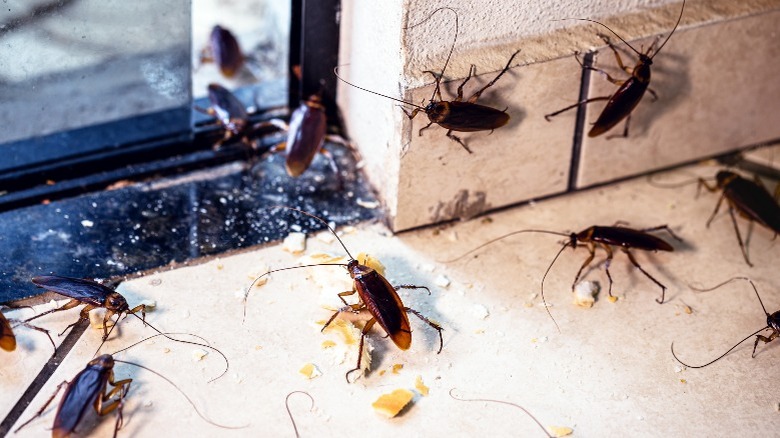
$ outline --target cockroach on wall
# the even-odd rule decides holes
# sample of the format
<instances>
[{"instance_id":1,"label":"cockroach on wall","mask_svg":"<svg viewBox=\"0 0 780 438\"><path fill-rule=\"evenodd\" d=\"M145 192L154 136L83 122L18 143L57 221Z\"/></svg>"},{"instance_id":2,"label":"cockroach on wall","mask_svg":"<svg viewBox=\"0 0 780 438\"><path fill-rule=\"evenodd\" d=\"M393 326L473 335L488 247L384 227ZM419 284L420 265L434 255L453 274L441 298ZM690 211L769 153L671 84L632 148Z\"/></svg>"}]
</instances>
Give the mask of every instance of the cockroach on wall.
<instances>
[{"instance_id":1,"label":"cockroach on wall","mask_svg":"<svg viewBox=\"0 0 780 438\"><path fill-rule=\"evenodd\" d=\"M230 30L219 25L215 25L210 33L208 45L201 51L200 63L214 62L224 77L233 78L243 68L246 58L242 51L236 38Z\"/></svg>"},{"instance_id":2,"label":"cockroach on wall","mask_svg":"<svg viewBox=\"0 0 780 438\"><path fill-rule=\"evenodd\" d=\"M13 332L13 327L20 325L46 334L52 345L55 353L56 351L56 346L48 330L42 328L28 323L29 322L12 319L7 319L0 311L0 349L10 352L15 350L17 345L16 338Z\"/></svg>"},{"instance_id":3,"label":"cockroach on wall","mask_svg":"<svg viewBox=\"0 0 780 438\"><path fill-rule=\"evenodd\" d=\"M298 212L323 223L339 242L349 258L348 263L344 264L329 263L298 266L271 270L256 278L245 292L244 299L244 316L246 312L246 305L249 293L254 285L262 278L274 272L317 266L341 266L346 268L353 281L353 289L337 294L346 307L334 313L322 328L323 332L342 311L359 312L366 309L372 317L365 325L362 330L359 346L357 366L345 374L348 382L350 374L361 369L361 364L365 338L374 324L378 323L400 350L407 350L411 347L412 334L406 313L412 313L438 332L440 339L439 354L443 347L442 327L437 323L429 319L416 310L404 305L397 293L398 289L423 289L431 293L427 287L407 284L393 286L380 274L372 268L361 264L352 256L338 235L328 224L325 220L302 210L293 207L277 206L276 208L282 208ZM348 304L344 297L358 293L359 300L358 304Z\"/></svg>"},{"instance_id":4,"label":"cockroach on wall","mask_svg":"<svg viewBox=\"0 0 780 438\"><path fill-rule=\"evenodd\" d=\"M59 403L54 419L52 430L52 436L56 438L71 436L85 414L91 406L100 417L116 411L116 419L113 436L116 437L123 424L123 411L124 403L130 389L132 379L115 380L114 371L115 363L123 363L150 371L170 384L184 397L202 419L208 423L225 429L235 429L241 427L224 426L214 422L201 413L190 398L171 380L159 373L145 366L135 363L116 359L114 355L157 336L164 336L168 337L169 333L162 333L146 338L112 354L103 354L89 361L85 368L76 375L70 382L66 381L61 382L51 396L34 415L15 430L16 433L35 419L41 416L59 392L64 388L64 393ZM113 388L108 389L109 385Z\"/></svg>"},{"instance_id":5,"label":"cockroach on wall","mask_svg":"<svg viewBox=\"0 0 780 438\"><path fill-rule=\"evenodd\" d=\"M529 229L511 232L491 240L448 262L452 262L460 259L491 244L513 235L525 233L542 233L563 236L568 238L551 262L544 274L541 281L541 297L548 314L560 332L558 324L552 316L544 296L544 282L548 273L562 252L568 247L575 249L579 246L584 246L589 250L589 255L578 271L572 284L573 291L584 269L591 264L595 256L595 248L600 247L606 252L605 269L609 281L608 296L613 297L611 293L613 282L609 269L613 256L613 248L618 247L625 253L632 265L638 269L648 278L661 288L662 293L660 299L655 300L660 304L664 303L666 286L661 283L641 267L630 250L655 251L674 251L674 247L664 240L649 233L656 231L665 231L678 241L683 242L666 224L646 229L631 229L618 223L612 226L591 226L577 233L564 233L546 230Z\"/></svg>"},{"instance_id":6,"label":"cockroach on wall","mask_svg":"<svg viewBox=\"0 0 780 438\"><path fill-rule=\"evenodd\" d=\"M740 280L749 282L755 292L763 311L766 316L766 326L754 332L743 339L715 359L705 364L697 366L688 365L680 360L676 355L673 348L673 342L671 345L671 351L674 359L686 367L696 369L705 367L723 358L738 346L753 336L756 336L751 356L751 358L754 358L759 341L763 341L765 344L771 342L780 336L780 310L770 314L767 311L753 281L746 277L734 277L713 287L705 289L694 289L701 292L712 291L736 280ZM772 330L768 337L759 333L767 329Z\"/></svg>"},{"instance_id":7,"label":"cockroach on wall","mask_svg":"<svg viewBox=\"0 0 780 438\"><path fill-rule=\"evenodd\" d=\"M604 71L591 66L584 65L578 58L579 53L575 51L575 58L582 68L598 72L605 76L608 81L619 86L618 90L610 96L604 96L589 98L544 116L548 122L552 117L574 108L596 101L607 101L606 105L588 133L588 137L596 137L610 130L625 118L626 121L622 137L628 137L631 114L648 90L656 100L657 98L655 91L649 88L651 76L651 67L653 59L661 50L676 30L681 20L685 4L683 0L679 17L673 29L661 45L654 51L654 43L643 53L637 50L611 29L607 26L595 20L577 18L573 19L595 23L605 28L619 39L638 55L638 62L632 69L624 65L618 51L607 36L599 35L613 52L619 67L631 76L626 80L617 80Z\"/></svg>"},{"instance_id":8,"label":"cockroach on wall","mask_svg":"<svg viewBox=\"0 0 780 438\"><path fill-rule=\"evenodd\" d=\"M424 71L434 77L435 87L428 104L422 106L370 90L356 85L343 79L335 68L334 72L338 78L349 85L364 91L396 101L414 108L411 112L403 109L408 118L412 119L421 112L425 113L429 119L429 124L419 130L418 134L422 137L422 132L434 123L448 130L446 136L460 144L467 152L472 153L471 149L461 139L452 132L463 132L492 131L507 124L510 118L506 111L497 109L476 103L482 93L496 83L501 76L508 71L515 57L520 51L514 52L505 66L494 79L471 95L467 100L463 101L463 89L465 85L476 73L476 66L472 64L467 77L457 88L457 97L451 101L444 101L441 92L441 83L456 43L459 26L457 13L451 8L439 8L431 13L428 18L410 27L414 27L430 19L433 15L442 10L449 10L455 14L455 37L442 70L439 74L429 70Z\"/></svg>"},{"instance_id":9,"label":"cockroach on wall","mask_svg":"<svg viewBox=\"0 0 780 438\"><path fill-rule=\"evenodd\" d=\"M713 192L720 190L721 194L717 202L715 209L706 224L708 228L719 210L724 198L728 204L728 211L732 221L737 239L745 261L749 266L753 266L749 259L747 248L741 236L735 215L735 211L741 216L750 222L755 222L774 232L775 236L780 232L780 207L777 198L780 193L780 184L773 198L757 177L755 182L742 177L734 172L723 170L717 173L715 186L710 186L702 177L698 181L698 188L705 187L708 191Z\"/></svg>"}]
</instances>

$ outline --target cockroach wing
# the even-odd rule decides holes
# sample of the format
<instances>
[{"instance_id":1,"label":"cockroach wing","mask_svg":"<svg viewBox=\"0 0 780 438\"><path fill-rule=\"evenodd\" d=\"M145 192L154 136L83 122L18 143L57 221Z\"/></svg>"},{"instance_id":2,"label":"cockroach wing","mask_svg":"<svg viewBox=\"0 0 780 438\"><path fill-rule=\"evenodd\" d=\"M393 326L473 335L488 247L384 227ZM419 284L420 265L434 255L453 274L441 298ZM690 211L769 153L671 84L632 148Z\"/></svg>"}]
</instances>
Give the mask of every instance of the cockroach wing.
<instances>
[{"instance_id":1,"label":"cockroach wing","mask_svg":"<svg viewBox=\"0 0 780 438\"><path fill-rule=\"evenodd\" d=\"M43 288L80 301L100 307L104 306L108 295L115 292L108 287L93 281L68 277L54 276L38 276L32 278L31 281L38 286Z\"/></svg>"},{"instance_id":2,"label":"cockroach wing","mask_svg":"<svg viewBox=\"0 0 780 438\"><path fill-rule=\"evenodd\" d=\"M316 154L319 150L326 133L326 114L321 106L304 102L291 114L286 149L287 153L286 160L286 168L289 175L295 177L299 176L308 168Z\"/></svg>"},{"instance_id":3,"label":"cockroach wing","mask_svg":"<svg viewBox=\"0 0 780 438\"><path fill-rule=\"evenodd\" d=\"M366 307L380 325L400 349L407 350L411 344L411 333L410 326L403 303L393 287L385 278L372 269L364 267L369 272L354 277L355 288Z\"/></svg>"}]
</instances>

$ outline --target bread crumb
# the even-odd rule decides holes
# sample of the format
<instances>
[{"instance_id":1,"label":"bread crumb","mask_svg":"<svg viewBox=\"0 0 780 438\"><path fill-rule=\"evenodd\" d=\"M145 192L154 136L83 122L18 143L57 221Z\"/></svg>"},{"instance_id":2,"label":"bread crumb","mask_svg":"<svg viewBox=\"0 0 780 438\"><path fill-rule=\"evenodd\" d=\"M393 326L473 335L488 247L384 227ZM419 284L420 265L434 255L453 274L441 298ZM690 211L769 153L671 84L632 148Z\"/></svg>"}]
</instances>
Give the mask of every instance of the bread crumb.
<instances>
[{"instance_id":1,"label":"bread crumb","mask_svg":"<svg viewBox=\"0 0 780 438\"><path fill-rule=\"evenodd\" d=\"M336 346L336 343L330 340L327 340L322 342L321 347L324 349L331 348Z\"/></svg>"},{"instance_id":2,"label":"bread crumb","mask_svg":"<svg viewBox=\"0 0 780 438\"><path fill-rule=\"evenodd\" d=\"M588 281L581 281L575 286L573 303L579 307L590 308L595 304L595 296L599 291L600 288L598 282Z\"/></svg>"},{"instance_id":3,"label":"bread crumb","mask_svg":"<svg viewBox=\"0 0 780 438\"><path fill-rule=\"evenodd\" d=\"M573 433L573 429L568 427L562 426L548 426L547 428L551 435L555 437L561 437L570 435Z\"/></svg>"},{"instance_id":4,"label":"bread crumb","mask_svg":"<svg viewBox=\"0 0 780 438\"><path fill-rule=\"evenodd\" d=\"M290 232L285 238L282 245L283 249L294 254L304 252L306 248L306 234L299 232Z\"/></svg>"},{"instance_id":5,"label":"bread crumb","mask_svg":"<svg viewBox=\"0 0 780 438\"><path fill-rule=\"evenodd\" d=\"M195 361L199 361L206 357L208 354L208 352L202 349L196 349L191 352L191 356L194 362Z\"/></svg>"},{"instance_id":6,"label":"bread crumb","mask_svg":"<svg viewBox=\"0 0 780 438\"><path fill-rule=\"evenodd\" d=\"M411 402L414 396L413 392L407 389L397 389L390 393L381 395L376 401L372 403L372 406L375 411L389 418L393 418Z\"/></svg>"},{"instance_id":7,"label":"bread crumb","mask_svg":"<svg viewBox=\"0 0 780 438\"><path fill-rule=\"evenodd\" d=\"M609 296L608 299L611 303L614 303L618 301L618 297L616 296Z\"/></svg>"},{"instance_id":8,"label":"bread crumb","mask_svg":"<svg viewBox=\"0 0 780 438\"><path fill-rule=\"evenodd\" d=\"M309 379L313 379L322 375L322 373L315 365L311 363L306 363L298 372L303 375Z\"/></svg>"},{"instance_id":9,"label":"bread crumb","mask_svg":"<svg viewBox=\"0 0 780 438\"><path fill-rule=\"evenodd\" d=\"M400 370L402 370L404 366L403 364L394 364L392 367L392 373L395 374L399 374L400 372Z\"/></svg>"},{"instance_id":10,"label":"bread crumb","mask_svg":"<svg viewBox=\"0 0 780 438\"><path fill-rule=\"evenodd\" d=\"M423 396L428 396L429 392L429 387L426 386L423 382L422 378L419 374L416 378L415 383L415 389Z\"/></svg>"}]
</instances>

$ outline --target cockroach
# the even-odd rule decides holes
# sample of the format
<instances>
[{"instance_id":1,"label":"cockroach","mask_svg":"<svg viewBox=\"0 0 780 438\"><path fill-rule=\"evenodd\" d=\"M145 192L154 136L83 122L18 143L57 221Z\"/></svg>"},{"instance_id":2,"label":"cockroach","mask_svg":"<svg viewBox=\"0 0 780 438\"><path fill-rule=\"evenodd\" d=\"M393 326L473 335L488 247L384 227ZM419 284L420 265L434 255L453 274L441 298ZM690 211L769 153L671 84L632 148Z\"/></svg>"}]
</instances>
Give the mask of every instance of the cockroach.
<instances>
[{"instance_id":1,"label":"cockroach","mask_svg":"<svg viewBox=\"0 0 780 438\"><path fill-rule=\"evenodd\" d=\"M125 315L131 314L142 321L144 326L148 326L158 333L163 333L145 320L145 305L141 304L131 309L124 296L109 287L90 280L51 275L34 277L30 280L39 287L69 297L70 301L59 307L42 313L23 321L26 323L51 313L67 310L83 304L86 304L81 310L77 321L67 326L60 334L61 335L70 328L89 319L89 313L93 308L106 308L106 313L103 319L103 333L102 342L106 341L110 333L108 327L112 317L117 314L117 323ZM165 335L169 340L206 347L220 354L226 363L226 368L215 380L224 375L229 367L229 361L221 351L209 345L171 338ZM136 314L140 311L143 316L140 317ZM110 329L113 330L116 324L112 324Z\"/></svg>"},{"instance_id":2,"label":"cockroach","mask_svg":"<svg viewBox=\"0 0 780 438\"><path fill-rule=\"evenodd\" d=\"M438 332L440 339L439 355L443 347L442 327L437 323L429 319L416 310L404 305L397 293L398 289L423 289L430 293L429 287L407 284L393 286L380 274L375 270L365 265L361 265L351 254L336 233L325 220L305 211L292 207L278 206L274 208L282 208L295 211L310 217L324 224L339 242L349 258L348 263L344 264L331 263L307 265L271 270L256 278L245 292L244 297L244 315L246 315L246 305L249 293L254 285L262 278L274 272L317 266L341 266L346 268L353 281L353 289L337 294L346 307L335 312L323 326L323 332L342 311L349 311L357 313L365 309L373 316L365 325L362 330L359 346L357 367L348 371L345 376L348 382L350 373L361 370L362 353L364 346L364 339L375 323L379 324L399 349L406 350L410 348L412 338L410 326L406 313L412 313ZM344 297L358 293L359 300L358 304L348 304Z\"/></svg>"},{"instance_id":3,"label":"cockroach","mask_svg":"<svg viewBox=\"0 0 780 438\"><path fill-rule=\"evenodd\" d=\"M48 330L28 323L27 322L15 319L7 319L0 311L0 349L10 352L15 350L16 346L16 340L12 327L20 325L46 334L51 343L55 353L57 348Z\"/></svg>"},{"instance_id":4,"label":"cockroach","mask_svg":"<svg viewBox=\"0 0 780 438\"><path fill-rule=\"evenodd\" d=\"M123 363L150 371L170 384L183 395L200 417L209 424L224 428L231 429L241 427L226 426L218 424L209 419L197 408L192 400L171 380L159 373L147 367L137 363L119 360L114 357L118 352L112 354L103 354L89 361L85 368L76 375L70 382L64 381L59 384L54 393L34 415L16 429L15 433L43 414L46 409L63 387L65 388L55 416L51 435L56 438L66 437L73 433L85 414L91 405L99 416L103 416L115 411L117 416L113 436L116 437L123 424L123 405L133 380L129 378L115 381L114 368L115 363ZM167 337L168 333L161 333L147 338L121 350L123 351L154 337L162 335ZM112 388L108 389L109 384Z\"/></svg>"},{"instance_id":5,"label":"cockroach","mask_svg":"<svg viewBox=\"0 0 780 438\"><path fill-rule=\"evenodd\" d=\"M734 212L751 222L755 222L774 232L775 236L780 232L780 207L776 198L773 198L757 177L755 181L750 181L731 171L721 170L716 174L716 184L712 187L702 178L698 178L698 188L705 187L710 193L721 189L721 194L716 205L715 209L706 224L708 228L718 212L724 199L729 205L728 209L742 254L747 264L752 267L754 265L750 262L747 249L742 239Z\"/></svg>"},{"instance_id":6,"label":"cockroach","mask_svg":"<svg viewBox=\"0 0 780 438\"><path fill-rule=\"evenodd\" d=\"M263 122L253 125L249 119L249 114L242 102L232 93L228 90L220 85L212 82L208 87L208 96L210 104L210 108L193 107L198 111L216 117L219 124L223 126L225 130L224 137L213 146L217 148L223 144L235 138L239 138L243 143L251 148L255 149L253 139L257 130L271 124L268 122Z\"/></svg>"},{"instance_id":7,"label":"cockroach","mask_svg":"<svg viewBox=\"0 0 780 438\"><path fill-rule=\"evenodd\" d=\"M633 229L624 226L619 222L612 226L592 226L576 233L564 233L545 230L530 229L511 232L491 240L448 262L453 262L486 246L513 235L524 233L542 233L563 236L568 238L555 256L545 272L541 282L541 296L548 314L560 332L558 324L552 316L544 296L544 282L548 273L562 252L568 247L575 249L579 246L584 246L589 250L589 255L578 271L572 284L573 291L584 269L590 265L595 256L595 247L600 247L606 252L605 269L609 281L608 296L613 297L611 293L613 282L609 269L613 256L613 248L618 247L625 253L632 265L638 269L648 278L661 288L662 292L660 299L655 299L658 304L664 303L666 286L661 283L641 267L630 250L655 251L674 251L673 246L664 240L649 233L656 231L666 231L675 239L681 242L683 241L666 225L643 229Z\"/></svg>"},{"instance_id":8,"label":"cockroach","mask_svg":"<svg viewBox=\"0 0 780 438\"><path fill-rule=\"evenodd\" d=\"M285 167L288 174L292 177L297 177L307 170L316 154L320 153L328 160L329 166L339 180L339 187L341 183L341 177L334 157L323 145L325 139L348 146L348 142L340 137L326 134L327 124L326 112L320 94L315 94L299 105L291 115L289 126L278 120L269 122L287 131L287 140L274 148L274 152L286 151Z\"/></svg>"},{"instance_id":9,"label":"cockroach","mask_svg":"<svg viewBox=\"0 0 780 438\"><path fill-rule=\"evenodd\" d=\"M676 355L673 348L673 342L671 345L671 351L673 356L678 362L687 367L696 369L705 367L723 358L738 346L753 336L756 336L751 356L753 359L759 342L762 341L766 344L772 341L780 336L780 310L770 314L767 311L756 287L752 280L746 277L734 277L713 287L705 289L694 289L702 292L711 291L721 287L735 280L741 280L749 282L755 292L763 311L766 316L766 326L754 332L743 339L715 359L705 364L697 366L688 365L680 360ZM759 333L767 329L771 330L771 334L767 337Z\"/></svg>"},{"instance_id":10,"label":"cockroach","mask_svg":"<svg viewBox=\"0 0 780 438\"><path fill-rule=\"evenodd\" d=\"M638 55L638 63L632 69L624 65L619 53L608 37L604 35L599 35L611 49L621 70L625 71L630 77L625 80L617 80L604 71L591 66L585 66L578 58L579 52L575 52L575 58L582 68L595 71L604 75L609 82L619 86L618 90L610 96L604 96L589 98L544 116L548 122L552 117L574 108L596 101L607 101L606 105L588 133L588 137L596 137L610 130L625 118L626 121L622 137L628 137L629 127L632 112L641 100L646 91L651 93L656 100L657 98L655 91L649 88L651 76L651 67L653 58L657 55L668 41L679 25L684 11L685 1L683 0L679 17L673 29L661 45L655 51L652 43L645 53L638 51L610 28L602 23L589 19L575 18L574 20L586 21L595 23L605 28L619 39Z\"/></svg>"},{"instance_id":11,"label":"cockroach","mask_svg":"<svg viewBox=\"0 0 780 438\"><path fill-rule=\"evenodd\" d=\"M458 16L454 9L446 7L437 9L425 20L410 27L414 27L428 20L436 13L442 10L451 10L455 15L455 37L442 70L439 74L429 70L423 71L434 76L435 87L429 102L426 106L422 106L360 87L345 80L338 75L338 70L334 68L334 72L338 78L349 85L364 91L413 107L412 111L402 110L411 121L421 111L429 117L429 123L418 131L419 136L434 123L448 130L446 136L458 143L469 153L473 153L462 139L452 132L463 132L492 131L507 124L510 118L506 111L475 103L484 91L496 83L500 77L506 73L520 49L513 53L505 66L494 79L471 95L467 100L463 101L463 87L476 73L476 66L472 64L467 77L457 88L457 97L451 101L444 101L441 92L441 83L456 43L459 28L458 21Z\"/></svg>"},{"instance_id":12,"label":"cockroach","mask_svg":"<svg viewBox=\"0 0 780 438\"><path fill-rule=\"evenodd\" d=\"M471 402L495 403L502 404L514 407L519 409L522 411L536 423L549 438L554 438L548 431L535 416L530 413L527 409L518 404L506 401L490 399L471 399L463 398L459 397L454 394L456 388L452 388L449 392L450 397L458 401Z\"/></svg>"},{"instance_id":13,"label":"cockroach","mask_svg":"<svg viewBox=\"0 0 780 438\"><path fill-rule=\"evenodd\" d=\"M215 25L210 34L208 46L201 52L200 62L214 62L224 77L230 78L234 77L244 66L245 57L234 34L229 30L219 25Z\"/></svg>"}]
</instances>

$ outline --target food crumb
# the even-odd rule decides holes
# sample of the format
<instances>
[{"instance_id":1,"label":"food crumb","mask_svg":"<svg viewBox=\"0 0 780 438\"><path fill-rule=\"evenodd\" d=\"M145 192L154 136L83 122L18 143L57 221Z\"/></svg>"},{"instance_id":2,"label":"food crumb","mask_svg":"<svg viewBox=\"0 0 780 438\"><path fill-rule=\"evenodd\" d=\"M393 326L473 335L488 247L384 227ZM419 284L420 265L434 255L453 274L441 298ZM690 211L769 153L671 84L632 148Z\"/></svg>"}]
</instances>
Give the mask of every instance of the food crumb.
<instances>
[{"instance_id":1,"label":"food crumb","mask_svg":"<svg viewBox=\"0 0 780 438\"><path fill-rule=\"evenodd\" d=\"M114 323L111 319L105 320L106 308L101 307L89 310L89 317L90 325L95 329L104 329L104 322L107 327L111 327Z\"/></svg>"},{"instance_id":2,"label":"food crumb","mask_svg":"<svg viewBox=\"0 0 780 438\"><path fill-rule=\"evenodd\" d=\"M169 353L171 351L170 348L166 347L164 349L163 347L163 352L165 353Z\"/></svg>"},{"instance_id":3,"label":"food crumb","mask_svg":"<svg viewBox=\"0 0 780 438\"><path fill-rule=\"evenodd\" d=\"M336 343L330 340L326 340L322 342L321 347L324 349L331 348L337 345L336 344Z\"/></svg>"},{"instance_id":4,"label":"food crumb","mask_svg":"<svg viewBox=\"0 0 780 438\"><path fill-rule=\"evenodd\" d=\"M548 426L547 428L551 435L555 437L561 437L570 435L573 433L573 429L568 427L562 426Z\"/></svg>"},{"instance_id":5,"label":"food crumb","mask_svg":"<svg viewBox=\"0 0 780 438\"><path fill-rule=\"evenodd\" d=\"M687 380L685 379L680 379L680 381L682 384L686 384L687 382Z\"/></svg>"},{"instance_id":6,"label":"food crumb","mask_svg":"<svg viewBox=\"0 0 780 438\"><path fill-rule=\"evenodd\" d=\"M618 301L618 297L616 296L609 296L608 299L611 303L614 303Z\"/></svg>"},{"instance_id":7,"label":"food crumb","mask_svg":"<svg viewBox=\"0 0 780 438\"><path fill-rule=\"evenodd\" d=\"M478 304L473 306L473 313L476 317L484 320L485 319L490 315L489 310L483 305Z\"/></svg>"},{"instance_id":8,"label":"food crumb","mask_svg":"<svg viewBox=\"0 0 780 438\"><path fill-rule=\"evenodd\" d=\"M428 387L423 383L422 376L418 375L416 378L415 383L415 389L423 396L428 396L429 394L429 387Z\"/></svg>"},{"instance_id":9,"label":"food crumb","mask_svg":"<svg viewBox=\"0 0 780 438\"><path fill-rule=\"evenodd\" d=\"M392 373L395 374L399 374L400 372L400 370L402 370L404 366L403 364L394 364L392 367Z\"/></svg>"},{"instance_id":10,"label":"food crumb","mask_svg":"<svg viewBox=\"0 0 780 438\"><path fill-rule=\"evenodd\" d=\"M434 282L437 286L444 288L447 288L451 283L451 282L448 277L447 277L443 275L438 275L440 276L437 276Z\"/></svg>"},{"instance_id":11,"label":"food crumb","mask_svg":"<svg viewBox=\"0 0 780 438\"><path fill-rule=\"evenodd\" d=\"M291 232L284 238L282 246L284 250L294 254L297 253L302 253L306 248L306 234L299 232Z\"/></svg>"},{"instance_id":12,"label":"food crumb","mask_svg":"<svg viewBox=\"0 0 780 438\"><path fill-rule=\"evenodd\" d=\"M599 291L600 288L599 283L591 281L581 281L575 286L573 303L580 307L589 308L593 307L595 300L595 296Z\"/></svg>"},{"instance_id":13,"label":"food crumb","mask_svg":"<svg viewBox=\"0 0 780 438\"><path fill-rule=\"evenodd\" d=\"M193 360L195 361L199 361L201 360L208 355L208 352L202 349L196 349L192 351L191 355Z\"/></svg>"},{"instance_id":14,"label":"food crumb","mask_svg":"<svg viewBox=\"0 0 780 438\"><path fill-rule=\"evenodd\" d=\"M145 311L151 311L155 308L157 304L156 300L144 300L138 304L146 306L145 307Z\"/></svg>"},{"instance_id":15,"label":"food crumb","mask_svg":"<svg viewBox=\"0 0 780 438\"><path fill-rule=\"evenodd\" d=\"M389 418L395 417L413 399L414 393L407 389L397 389L390 393L381 395L372 405L373 409L377 412Z\"/></svg>"},{"instance_id":16,"label":"food crumb","mask_svg":"<svg viewBox=\"0 0 780 438\"><path fill-rule=\"evenodd\" d=\"M315 365L311 363L306 363L298 372L303 375L309 379L313 379L322 375L322 373Z\"/></svg>"}]
</instances>

